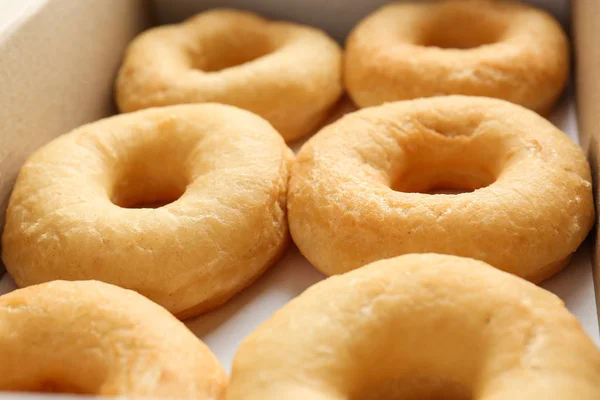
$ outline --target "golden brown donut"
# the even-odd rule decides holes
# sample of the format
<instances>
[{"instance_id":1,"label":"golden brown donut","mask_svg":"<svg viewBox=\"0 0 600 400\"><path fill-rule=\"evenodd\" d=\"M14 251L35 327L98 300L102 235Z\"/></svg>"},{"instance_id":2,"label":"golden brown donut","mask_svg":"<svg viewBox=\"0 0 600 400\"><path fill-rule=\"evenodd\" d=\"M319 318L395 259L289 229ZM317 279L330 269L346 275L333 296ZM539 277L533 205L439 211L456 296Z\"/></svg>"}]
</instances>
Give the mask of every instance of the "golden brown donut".
<instances>
[{"instance_id":1,"label":"golden brown donut","mask_svg":"<svg viewBox=\"0 0 600 400\"><path fill-rule=\"evenodd\" d=\"M179 321L163 308L134 292L96 281L55 281L15 291L0 297L0 353L2 357L0 364L0 391L54 392L147 398L207 399L214 400L224 399L228 377L210 350Z\"/></svg>"},{"instance_id":2,"label":"golden brown donut","mask_svg":"<svg viewBox=\"0 0 600 400\"><path fill-rule=\"evenodd\" d=\"M286 199L289 170L293 155L280 136L265 120L247 111L220 104L202 104L164 107L120 115L82 126L46 145L30 157L22 167L9 202L3 236L2 259L19 287L55 280L99 280L138 291L183 319L219 306L252 282L280 257L289 241L286 213Z\"/></svg>"},{"instance_id":3,"label":"golden brown donut","mask_svg":"<svg viewBox=\"0 0 600 400\"><path fill-rule=\"evenodd\" d=\"M567 38L558 22L546 12L518 2L489 0L444 0L435 2L400 2L387 5L367 17L356 26L347 40L344 70L346 88L353 99L361 108L392 101L452 94L483 96L504 99L542 113L548 112L563 90L569 73L569 50Z\"/></svg>"},{"instance_id":4,"label":"golden brown donut","mask_svg":"<svg viewBox=\"0 0 600 400\"><path fill-rule=\"evenodd\" d=\"M253 13L227 9L216 9L199 14L178 25L161 26L144 32L131 43L126 54L116 82L116 98L121 112L127 112L150 107L185 103L216 102L234 105L251 111L268 120L289 142L309 133L325 118L329 109L342 94L341 48L323 32L314 28L286 22L269 21Z\"/></svg>"},{"instance_id":5,"label":"golden brown donut","mask_svg":"<svg viewBox=\"0 0 600 400\"><path fill-rule=\"evenodd\" d=\"M476 260L436 254L405 255L376 262L357 270L318 283L283 307L245 339L235 355L227 400L374 400L378 399L517 400L562 400L566 399L595 400L600 399L600 352L559 298L544 289Z\"/></svg>"},{"instance_id":6,"label":"golden brown donut","mask_svg":"<svg viewBox=\"0 0 600 400\"><path fill-rule=\"evenodd\" d=\"M581 148L544 118L520 106L501 100L479 97L443 96L395 103L359 110L322 129L303 146L292 169L288 200L288 216L292 237L300 250L314 266L328 275L346 272L373 261L409 253L433 252L474 258L537 283L559 271L584 239L594 223L594 209L589 166ZM463 190L461 194L429 194L438 190Z\"/></svg>"}]
</instances>

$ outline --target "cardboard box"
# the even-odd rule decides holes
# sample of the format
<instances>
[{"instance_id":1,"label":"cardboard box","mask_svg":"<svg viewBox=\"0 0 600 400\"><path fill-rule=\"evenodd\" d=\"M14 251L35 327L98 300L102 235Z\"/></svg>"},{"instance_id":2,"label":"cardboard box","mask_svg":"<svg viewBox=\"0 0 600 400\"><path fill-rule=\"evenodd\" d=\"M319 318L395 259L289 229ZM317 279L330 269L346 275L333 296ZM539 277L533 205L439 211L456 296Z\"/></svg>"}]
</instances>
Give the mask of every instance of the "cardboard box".
<instances>
[{"instance_id":1,"label":"cardboard box","mask_svg":"<svg viewBox=\"0 0 600 400\"><path fill-rule=\"evenodd\" d=\"M587 155L593 172L594 194L596 202L597 223L592 233L593 239L593 270L597 307L600 311L600 244L598 240L600 232L598 223L600 210L598 203L600 196L599 168L600 164L600 48L598 44L598 24L600 20L600 2L593 0L572 0L572 6L573 26L576 68L575 73L575 79L577 91L577 103L578 109L580 142Z\"/></svg>"},{"instance_id":2,"label":"cardboard box","mask_svg":"<svg viewBox=\"0 0 600 400\"><path fill-rule=\"evenodd\" d=\"M245 8L260 12L269 17L290 20L321 27L341 41L360 18L388 1L384 0L154 0L25 0L17 4L9 0L0 0L0 119L3 123L0 139L0 209L3 213L18 170L27 156L41 145L83 123L95 120L114 113L113 81L125 47L134 35L153 24L177 22L195 13L214 6ZM292 247L281 262L250 288L216 311L188 321L188 326L212 348L227 369L240 341L274 311L323 277ZM600 68L600 49L595 43L594 30L600 15L600 2L593 0L574 0L572 19L568 0L531 0L535 5L548 9L569 29L574 28L574 48L577 59L576 78L578 107L582 131L581 140L590 157L596 178L599 153L594 133L598 131L600 120L600 80L593 78ZM599 247L589 241L580 249L567 269L543 285L563 298L596 343L600 344L600 339L592 278L592 253L600 254ZM574 96L571 89L564 97L552 117L552 121L577 140L578 135ZM15 288L6 274L0 281L0 293Z\"/></svg>"}]
</instances>

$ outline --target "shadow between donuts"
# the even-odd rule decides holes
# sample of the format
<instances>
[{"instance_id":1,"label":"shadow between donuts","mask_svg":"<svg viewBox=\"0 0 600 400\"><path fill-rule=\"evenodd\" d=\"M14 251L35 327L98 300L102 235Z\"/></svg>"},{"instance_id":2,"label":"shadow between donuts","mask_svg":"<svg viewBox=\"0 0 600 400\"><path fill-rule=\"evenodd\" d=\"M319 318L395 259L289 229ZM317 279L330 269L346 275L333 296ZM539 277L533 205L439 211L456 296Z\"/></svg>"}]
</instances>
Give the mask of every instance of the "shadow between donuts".
<instances>
[{"instance_id":1,"label":"shadow between donuts","mask_svg":"<svg viewBox=\"0 0 600 400\"><path fill-rule=\"evenodd\" d=\"M580 289L587 285L587 275L579 273L579 269L589 265L588 263L591 258L591 252L593 248L593 233L590 234L574 254L571 260L564 269L554 276L543 282L540 286L554 293L567 304L576 304L581 297L587 295Z\"/></svg>"},{"instance_id":2,"label":"shadow between donuts","mask_svg":"<svg viewBox=\"0 0 600 400\"><path fill-rule=\"evenodd\" d=\"M185 321L186 325L198 336L210 345L212 333L222 328L229 321L238 317L244 320L240 325L249 333L265 319L278 309L278 304L282 303L282 298L286 302L294 298L315 283L325 278L325 275L317 270L301 255L296 246L292 242L281 259L253 284L239 293L224 305L217 309L197 317L191 318ZM247 307L256 307L260 314L259 319L255 318L255 314L246 314L239 311ZM258 304L249 304L258 302Z\"/></svg>"},{"instance_id":3,"label":"shadow between donuts","mask_svg":"<svg viewBox=\"0 0 600 400\"><path fill-rule=\"evenodd\" d=\"M346 93L331 107L326 117L323 121L314 131L307 135L292 142L288 143L289 146L296 154L304 144L312 137L318 133L321 129L343 117L345 115L359 109L352 101Z\"/></svg>"}]
</instances>

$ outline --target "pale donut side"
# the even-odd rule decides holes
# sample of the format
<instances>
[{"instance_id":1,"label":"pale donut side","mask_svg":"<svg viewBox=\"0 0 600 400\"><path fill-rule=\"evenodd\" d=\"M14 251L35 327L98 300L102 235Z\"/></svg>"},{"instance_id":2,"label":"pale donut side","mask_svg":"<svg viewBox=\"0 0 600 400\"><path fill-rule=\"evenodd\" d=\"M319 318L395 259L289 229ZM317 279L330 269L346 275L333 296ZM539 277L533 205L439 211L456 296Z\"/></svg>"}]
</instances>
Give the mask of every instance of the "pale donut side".
<instances>
[{"instance_id":1,"label":"pale donut side","mask_svg":"<svg viewBox=\"0 0 600 400\"><path fill-rule=\"evenodd\" d=\"M486 0L444 0L432 2L397 2L386 5L365 18L353 30L347 39L344 66L345 86L353 99L361 108L393 101L433 96L459 94L500 98L526 107L543 114L548 113L564 89L569 73L569 47L568 40L559 23L546 12L518 2Z\"/></svg>"},{"instance_id":2,"label":"pale donut side","mask_svg":"<svg viewBox=\"0 0 600 400\"><path fill-rule=\"evenodd\" d=\"M215 102L228 104L249 110L268 120L287 141L292 141L313 131L342 94L341 68L341 50L335 41L318 29L291 23L267 20L251 12L223 9L216 9L199 14L181 24L157 27L142 33L129 45L116 82L116 98L121 112L128 112L144 108L185 103Z\"/></svg>"},{"instance_id":3,"label":"pale donut side","mask_svg":"<svg viewBox=\"0 0 600 400\"><path fill-rule=\"evenodd\" d=\"M560 270L585 238L594 223L594 208L590 169L582 149L549 122L532 111L502 100L461 96L439 97L390 103L357 111L322 129L303 146L292 169L288 200L288 215L291 234L300 251L317 268L328 275L342 273L377 260L404 254L431 252L475 258L534 282L540 282ZM451 195L426 193L437 188L468 190L464 193Z\"/></svg>"},{"instance_id":4,"label":"pale donut side","mask_svg":"<svg viewBox=\"0 0 600 400\"><path fill-rule=\"evenodd\" d=\"M244 110L217 104L175 106L145 110L113 117L82 126L42 147L28 159L22 168L10 199L3 236L2 259L15 282L21 287L53 280L99 280L137 291L183 318L215 308L249 285L280 257L289 241L286 213L286 199L289 170L293 155L280 136L265 120ZM133 208L141 199L146 203L173 201L160 208Z\"/></svg>"},{"instance_id":5,"label":"pale donut side","mask_svg":"<svg viewBox=\"0 0 600 400\"><path fill-rule=\"evenodd\" d=\"M0 365L0 390L9 391L59 392L108 396L224 400L228 377L210 350L179 321L168 312L137 293L104 283L92 281L55 281L14 291L0 297L0 351L2 358Z\"/></svg>"},{"instance_id":6,"label":"pale donut side","mask_svg":"<svg viewBox=\"0 0 600 400\"><path fill-rule=\"evenodd\" d=\"M476 260L435 254L420 254L382 260L343 275L331 277L313 286L279 310L245 339L235 355L227 400L329 400L376 399L529 400L533 399L556 400L572 399L593 400L600 398L600 352L557 296L526 281Z\"/></svg>"}]
</instances>

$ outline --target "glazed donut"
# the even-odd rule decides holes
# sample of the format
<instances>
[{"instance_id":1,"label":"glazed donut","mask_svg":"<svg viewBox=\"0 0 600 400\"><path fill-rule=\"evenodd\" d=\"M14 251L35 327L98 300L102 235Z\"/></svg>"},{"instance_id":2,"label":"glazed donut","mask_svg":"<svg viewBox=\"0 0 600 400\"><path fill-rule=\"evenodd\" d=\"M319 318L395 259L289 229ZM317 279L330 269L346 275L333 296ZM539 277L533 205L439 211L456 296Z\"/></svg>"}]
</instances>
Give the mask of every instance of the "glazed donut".
<instances>
[{"instance_id":1,"label":"glazed donut","mask_svg":"<svg viewBox=\"0 0 600 400\"><path fill-rule=\"evenodd\" d=\"M186 318L219 306L252 282L280 257L289 241L285 207L290 163L294 156L280 136L265 120L249 112L221 104L199 104L150 109L109 118L83 126L41 148L27 160L20 172L9 202L3 236L2 257L8 271L20 287L55 280L99 280L137 291L153 300L181 318Z\"/></svg>"},{"instance_id":2,"label":"glazed donut","mask_svg":"<svg viewBox=\"0 0 600 400\"><path fill-rule=\"evenodd\" d=\"M347 40L344 69L346 89L358 106L365 107L392 101L434 96L456 94L501 98L541 113L548 113L563 90L569 74L569 50L567 38L558 22L546 12L513 1L477 0L447 0L435 2L403 2L389 4L370 15L357 25Z\"/></svg>"},{"instance_id":3,"label":"glazed donut","mask_svg":"<svg viewBox=\"0 0 600 400\"><path fill-rule=\"evenodd\" d=\"M590 169L582 150L563 133L542 117L520 106L497 99L461 96L443 96L400 102L359 110L322 129L303 146L292 169L288 199L288 218L292 236L299 249L313 265L328 275L346 272L376 260L409 253L439 253L475 258L534 282L540 282L559 271L584 239L594 223L594 213ZM432 194L436 191L467 191L459 194Z\"/></svg>"},{"instance_id":4,"label":"glazed donut","mask_svg":"<svg viewBox=\"0 0 600 400\"><path fill-rule=\"evenodd\" d=\"M341 48L321 30L291 23L270 21L250 12L225 9L217 9L199 14L179 25L163 26L148 30L135 39L129 46L116 82L116 98L121 112L127 112L150 107L184 103L217 102L237 106L253 112L268 120L289 142L309 133L325 118L329 109L342 94Z\"/></svg>"},{"instance_id":5,"label":"glazed donut","mask_svg":"<svg viewBox=\"0 0 600 400\"><path fill-rule=\"evenodd\" d=\"M303 400L392 399L555 400L571 399L594 400L600 398L600 352L559 298L541 288L476 260L437 254L413 254L376 262L358 270L320 282L286 305L245 339L235 355L227 400Z\"/></svg>"},{"instance_id":6,"label":"glazed donut","mask_svg":"<svg viewBox=\"0 0 600 400\"><path fill-rule=\"evenodd\" d=\"M0 351L2 358L0 365L0 391L57 392L109 396L224 400L228 377L210 350L181 323L164 309L134 292L96 281L55 281L15 291L0 297Z\"/></svg>"}]
</instances>

